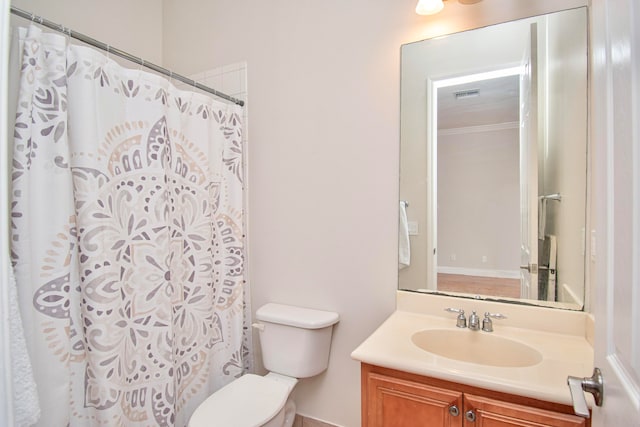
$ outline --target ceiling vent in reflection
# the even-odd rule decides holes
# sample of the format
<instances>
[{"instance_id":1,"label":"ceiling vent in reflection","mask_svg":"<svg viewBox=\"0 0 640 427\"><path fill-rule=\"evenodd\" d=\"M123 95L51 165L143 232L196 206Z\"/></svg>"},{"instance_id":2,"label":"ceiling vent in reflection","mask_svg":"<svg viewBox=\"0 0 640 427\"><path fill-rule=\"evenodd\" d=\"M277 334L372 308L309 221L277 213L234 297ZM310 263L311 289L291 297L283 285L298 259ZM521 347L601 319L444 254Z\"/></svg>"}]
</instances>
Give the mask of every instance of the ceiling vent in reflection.
<instances>
[{"instance_id":1,"label":"ceiling vent in reflection","mask_svg":"<svg viewBox=\"0 0 640 427\"><path fill-rule=\"evenodd\" d=\"M469 89L467 90L463 90L455 92L454 91L454 96L456 100L474 97L478 97L480 94L480 90L478 89Z\"/></svg>"}]
</instances>

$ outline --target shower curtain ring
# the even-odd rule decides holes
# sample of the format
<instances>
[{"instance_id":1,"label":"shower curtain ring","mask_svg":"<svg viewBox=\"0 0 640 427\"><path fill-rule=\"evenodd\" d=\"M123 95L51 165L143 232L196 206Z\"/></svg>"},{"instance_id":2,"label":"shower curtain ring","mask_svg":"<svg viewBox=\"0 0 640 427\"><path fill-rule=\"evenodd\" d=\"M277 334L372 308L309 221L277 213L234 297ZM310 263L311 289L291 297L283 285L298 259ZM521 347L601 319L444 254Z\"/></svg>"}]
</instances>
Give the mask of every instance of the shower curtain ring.
<instances>
[{"instance_id":1,"label":"shower curtain ring","mask_svg":"<svg viewBox=\"0 0 640 427\"><path fill-rule=\"evenodd\" d=\"M43 18L38 16L33 13L30 13L31 17L31 21L32 23L36 23L36 22L40 24L41 26L43 23Z\"/></svg>"},{"instance_id":2,"label":"shower curtain ring","mask_svg":"<svg viewBox=\"0 0 640 427\"><path fill-rule=\"evenodd\" d=\"M59 24L58 27L58 31L62 33L66 38L66 43L69 44L70 44L71 33L69 28L65 27L61 24Z\"/></svg>"}]
</instances>

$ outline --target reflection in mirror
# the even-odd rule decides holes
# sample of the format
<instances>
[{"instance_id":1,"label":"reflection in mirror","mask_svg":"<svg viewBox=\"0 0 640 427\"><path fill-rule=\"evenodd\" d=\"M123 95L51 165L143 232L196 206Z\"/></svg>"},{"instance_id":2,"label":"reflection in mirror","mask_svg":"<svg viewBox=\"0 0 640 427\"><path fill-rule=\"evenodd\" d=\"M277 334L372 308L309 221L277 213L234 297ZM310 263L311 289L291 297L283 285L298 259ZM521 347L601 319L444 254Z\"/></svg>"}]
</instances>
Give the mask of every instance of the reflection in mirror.
<instances>
[{"instance_id":1,"label":"reflection in mirror","mask_svg":"<svg viewBox=\"0 0 640 427\"><path fill-rule=\"evenodd\" d=\"M587 46L586 8L579 8L408 44L402 47L400 198L400 244L399 289L511 300L581 310L584 297L584 242L586 205L587 113Z\"/></svg>"}]
</instances>

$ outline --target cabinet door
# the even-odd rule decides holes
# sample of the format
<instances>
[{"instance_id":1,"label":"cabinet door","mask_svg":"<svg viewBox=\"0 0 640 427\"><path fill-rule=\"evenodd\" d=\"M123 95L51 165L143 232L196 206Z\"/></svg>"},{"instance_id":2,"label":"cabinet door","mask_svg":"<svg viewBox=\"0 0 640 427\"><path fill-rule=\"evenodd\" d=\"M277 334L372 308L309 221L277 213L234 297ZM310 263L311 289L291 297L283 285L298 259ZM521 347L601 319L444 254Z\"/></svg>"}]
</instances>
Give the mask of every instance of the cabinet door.
<instances>
[{"instance_id":1,"label":"cabinet door","mask_svg":"<svg viewBox=\"0 0 640 427\"><path fill-rule=\"evenodd\" d=\"M446 389L429 386L419 383L390 377L370 372L367 376L365 388L366 392L366 409L363 415L363 426L370 427L407 427L422 426L437 427L441 426L452 427L462 427L462 393Z\"/></svg>"},{"instance_id":2,"label":"cabinet door","mask_svg":"<svg viewBox=\"0 0 640 427\"><path fill-rule=\"evenodd\" d=\"M575 427L579 426L586 427L588 426L587 420L577 416L519 405L472 395L464 394L464 409L465 427L512 427L516 426L531 427L539 427L543 426L556 427Z\"/></svg>"}]
</instances>

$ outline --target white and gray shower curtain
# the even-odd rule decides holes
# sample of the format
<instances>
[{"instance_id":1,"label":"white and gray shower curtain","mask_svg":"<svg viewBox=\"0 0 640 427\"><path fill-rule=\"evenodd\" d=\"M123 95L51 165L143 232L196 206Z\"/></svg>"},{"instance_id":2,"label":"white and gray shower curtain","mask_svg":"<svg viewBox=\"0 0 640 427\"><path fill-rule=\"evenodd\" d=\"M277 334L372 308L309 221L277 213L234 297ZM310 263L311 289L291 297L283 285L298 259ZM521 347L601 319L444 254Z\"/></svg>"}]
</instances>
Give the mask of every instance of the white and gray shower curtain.
<instances>
[{"instance_id":1,"label":"white and gray shower curtain","mask_svg":"<svg viewBox=\"0 0 640 427\"><path fill-rule=\"evenodd\" d=\"M168 80L137 69L126 69L99 52L83 46L68 45L64 36L46 33L34 26L20 31L21 59L11 181L11 249L27 343L32 361L42 413L39 426L184 426L195 407L209 394L250 369L250 343L246 286L244 282L242 136L241 108L189 91L177 90Z\"/></svg>"}]
</instances>

